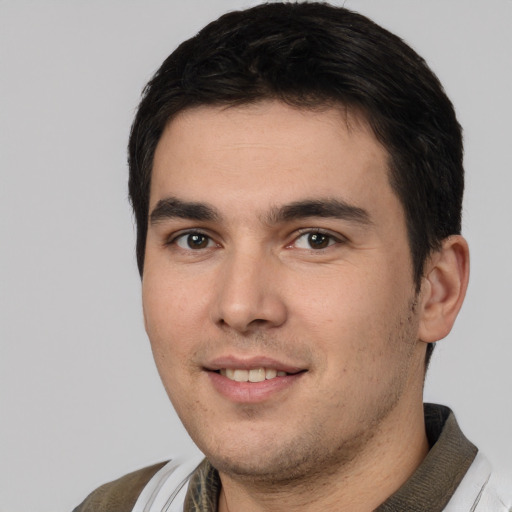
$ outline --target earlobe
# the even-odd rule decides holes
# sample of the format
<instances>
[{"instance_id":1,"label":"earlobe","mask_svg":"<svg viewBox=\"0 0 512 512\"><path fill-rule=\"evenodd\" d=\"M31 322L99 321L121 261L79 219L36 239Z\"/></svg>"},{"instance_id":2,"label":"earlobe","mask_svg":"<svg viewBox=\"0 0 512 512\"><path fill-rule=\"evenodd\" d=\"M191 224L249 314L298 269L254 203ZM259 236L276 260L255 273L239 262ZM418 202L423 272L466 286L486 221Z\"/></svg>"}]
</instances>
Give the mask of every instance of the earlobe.
<instances>
[{"instance_id":1,"label":"earlobe","mask_svg":"<svg viewBox=\"0 0 512 512\"><path fill-rule=\"evenodd\" d=\"M418 336L421 341L429 343L437 341L445 337L451 330L464 299L469 279L469 251L467 241L461 235L454 235L445 239L440 250L433 253L427 262L421 290L421 312Z\"/></svg>"}]
</instances>

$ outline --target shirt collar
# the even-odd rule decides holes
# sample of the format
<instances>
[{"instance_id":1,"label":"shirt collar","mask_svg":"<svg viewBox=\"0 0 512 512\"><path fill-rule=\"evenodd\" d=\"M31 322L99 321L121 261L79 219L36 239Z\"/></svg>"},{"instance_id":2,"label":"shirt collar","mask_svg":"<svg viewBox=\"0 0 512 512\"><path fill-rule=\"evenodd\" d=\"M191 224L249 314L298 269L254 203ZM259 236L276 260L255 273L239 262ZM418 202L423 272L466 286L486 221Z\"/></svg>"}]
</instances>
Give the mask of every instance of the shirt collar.
<instances>
[{"instance_id":1,"label":"shirt collar","mask_svg":"<svg viewBox=\"0 0 512 512\"><path fill-rule=\"evenodd\" d=\"M377 508L375 512L394 512L401 511L418 512L426 510L433 512L439 512L443 510L456 490L477 454L477 449L464 435L460 429L453 413L450 409L444 406L432 404L424 404L426 432L431 448L424 460L409 479L389 498Z\"/></svg>"},{"instance_id":2,"label":"shirt collar","mask_svg":"<svg viewBox=\"0 0 512 512\"><path fill-rule=\"evenodd\" d=\"M432 512L441 512L449 501L476 456L477 449L464 435L460 429L452 411L444 406L432 404L424 404L426 432L431 449L422 463L402 487L377 508L374 512L421 512L425 510ZM221 487L219 474L205 458L192 476L185 501L184 512L217 512L218 499Z\"/></svg>"}]
</instances>

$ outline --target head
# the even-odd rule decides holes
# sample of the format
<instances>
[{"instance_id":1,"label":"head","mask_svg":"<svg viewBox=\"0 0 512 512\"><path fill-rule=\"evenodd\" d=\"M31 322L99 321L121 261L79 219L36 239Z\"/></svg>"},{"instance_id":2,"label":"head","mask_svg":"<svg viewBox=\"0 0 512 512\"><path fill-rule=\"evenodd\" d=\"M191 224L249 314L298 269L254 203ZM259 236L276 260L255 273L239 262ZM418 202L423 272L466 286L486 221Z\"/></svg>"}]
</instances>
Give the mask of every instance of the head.
<instances>
[{"instance_id":1,"label":"head","mask_svg":"<svg viewBox=\"0 0 512 512\"><path fill-rule=\"evenodd\" d=\"M168 57L146 87L131 132L129 147L129 191L137 225L137 260L139 272L143 274L151 178L155 150L165 127L179 112L201 105L242 105L273 98L297 107L316 108L337 105L363 116L389 154L389 181L404 209L412 259L412 273L418 287L422 276L424 264L430 253L440 247L441 241L450 235L460 233L463 189L462 136L452 105L438 80L421 57L400 39L363 16L345 9L318 3L283 4L275 3L227 14L207 26L194 37L184 42ZM433 347L431 343L427 350L427 363Z\"/></svg>"},{"instance_id":2,"label":"head","mask_svg":"<svg viewBox=\"0 0 512 512\"><path fill-rule=\"evenodd\" d=\"M461 133L450 102L425 62L398 38L356 13L322 4L270 4L222 16L180 47L167 59L146 88L130 136L130 195L137 220L137 257L142 278L146 326L164 384L189 433L219 469L255 478L255 474L273 481L280 475L310 474L315 464L348 460L378 434L404 440L390 424L406 427L411 409L421 407L426 343L446 335L460 306L467 281L467 247L453 235L459 233L463 182ZM238 379L255 381L233 384Z\"/></svg>"}]
</instances>

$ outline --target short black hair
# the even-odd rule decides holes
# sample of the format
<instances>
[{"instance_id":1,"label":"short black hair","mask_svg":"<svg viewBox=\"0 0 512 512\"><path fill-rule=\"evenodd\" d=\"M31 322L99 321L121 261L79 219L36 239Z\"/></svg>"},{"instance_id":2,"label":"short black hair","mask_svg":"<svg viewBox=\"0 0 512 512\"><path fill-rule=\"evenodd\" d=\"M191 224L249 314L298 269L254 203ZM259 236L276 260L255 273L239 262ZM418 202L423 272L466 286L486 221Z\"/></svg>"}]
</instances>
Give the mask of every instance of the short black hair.
<instances>
[{"instance_id":1,"label":"short black hair","mask_svg":"<svg viewBox=\"0 0 512 512\"><path fill-rule=\"evenodd\" d=\"M413 266L412 270L417 289L420 285L425 262L431 252L440 248L442 240L451 235L460 233L464 181L462 132L451 103L438 79L419 55L398 37L358 13L324 3L271 3L225 14L178 47L165 61L145 88L131 131L129 145L129 193L137 224L137 263L142 276L148 222L149 194L154 153L166 125L181 111L200 105L219 105L234 106L272 98L300 108L341 105L362 115L389 154L389 181L404 209Z\"/></svg>"}]
</instances>

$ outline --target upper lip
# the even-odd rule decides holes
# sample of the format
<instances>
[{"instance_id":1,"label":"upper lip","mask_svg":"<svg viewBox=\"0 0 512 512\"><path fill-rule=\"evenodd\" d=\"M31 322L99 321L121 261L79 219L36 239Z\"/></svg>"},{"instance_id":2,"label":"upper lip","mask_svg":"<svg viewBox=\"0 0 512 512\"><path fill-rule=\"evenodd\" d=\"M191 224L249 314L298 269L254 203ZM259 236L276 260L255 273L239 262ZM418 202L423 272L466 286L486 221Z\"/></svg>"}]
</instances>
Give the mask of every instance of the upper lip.
<instances>
[{"instance_id":1,"label":"upper lip","mask_svg":"<svg viewBox=\"0 0 512 512\"><path fill-rule=\"evenodd\" d=\"M211 371L217 371L221 369L244 369L248 370L257 368L274 369L278 371L283 371L287 373L297 373L306 369L306 368L279 361L276 359L264 356L243 357L235 356L222 356L213 359L203 366L205 369Z\"/></svg>"}]
</instances>

